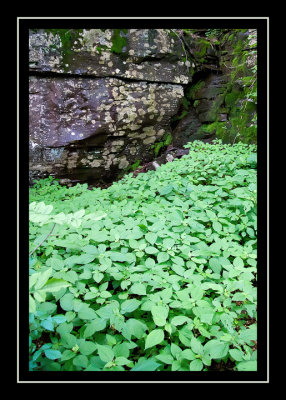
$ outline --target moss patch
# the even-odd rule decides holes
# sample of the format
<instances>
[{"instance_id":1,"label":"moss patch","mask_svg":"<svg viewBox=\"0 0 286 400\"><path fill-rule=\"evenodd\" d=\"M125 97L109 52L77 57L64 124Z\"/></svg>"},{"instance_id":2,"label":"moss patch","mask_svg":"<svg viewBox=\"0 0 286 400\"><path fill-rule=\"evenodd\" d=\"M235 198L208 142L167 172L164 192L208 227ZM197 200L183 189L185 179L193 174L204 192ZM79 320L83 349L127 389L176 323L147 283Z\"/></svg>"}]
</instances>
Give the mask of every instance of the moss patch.
<instances>
[{"instance_id":1,"label":"moss patch","mask_svg":"<svg viewBox=\"0 0 286 400\"><path fill-rule=\"evenodd\" d=\"M123 46L124 48L127 44L126 38L122 36L122 32L125 36L127 34L128 30L126 29L114 29L114 32L111 38L112 43L111 52L113 52L117 54L121 54L122 52Z\"/></svg>"}]
</instances>

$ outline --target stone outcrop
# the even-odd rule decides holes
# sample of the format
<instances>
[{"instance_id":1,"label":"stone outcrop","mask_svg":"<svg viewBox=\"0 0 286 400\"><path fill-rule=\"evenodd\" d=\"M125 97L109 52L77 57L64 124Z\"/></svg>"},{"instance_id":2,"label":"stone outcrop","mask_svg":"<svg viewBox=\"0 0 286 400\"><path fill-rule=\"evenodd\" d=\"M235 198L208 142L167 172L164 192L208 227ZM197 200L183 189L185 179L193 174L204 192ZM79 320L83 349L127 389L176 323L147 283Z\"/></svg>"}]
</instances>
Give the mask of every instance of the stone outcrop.
<instances>
[{"instance_id":1,"label":"stone outcrop","mask_svg":"<svg viewBox=\"0 0 286 400\"><path fill-rule=\"evenodd\" d=\"M192 140L212 138L216 135L232 142L240 128L238 122L247 125L256 109L249 101L243 121L238 114L242 103L245 104L245 88L240 81L241 77L251 75L251 69L256 63L255 52L248 51L248 46L255 44L255 31L222 30L220 41L214 37L206 37L205 31L190 30L185 34L181 30L149 29L92 29L84 30L51 29L47 30L31 30L29 39L30 101L30 181L50 175L66 180L94 183L100 180L111 181L125 172L134 170L138 164L149 163L168 146L171 133L173 146L180 147Z\"/></svg>"},{"instance_id":2,"label":"stone outcrop","mask_svg":"<svg viewBox=\"0 0 286 400\"><path fill-rule=\"evenodd\" d=\"M125 170L138 159L146 161L152 157L151 146L171 131L170 124L172 116L176 114L184 95L184 85L188 84L191 78L189 71L190 61L182 61L184 52L179 38L171 36L163 30L131 29L126 32L115 30L104 30L93 29L89 30L64 32L30 31L30 169L31 179L51 175L62 177L72 176L78 180L92 179L96 180L100 177L112 175L121 170Z\"/></svg>"},{"instance_id":3,"label":"stone outcrop","mask_svg":"<svg viewBox=\"0 0 286 400\"><path fill-rule=\"evenodd\" d=\"M232 144L239 134L241 140L248 142L256 142L256 130L251 131L251 120L256 112L256 103L246 100L248 87L240 78L250 77L250 83L253 76L252 68L256 63L256 51L251 51L256 44L256 30L236 30L223 33L221 39L207 40L195 34L191 34L185 39L187 48L193 56L195 67L191 84L186 87L185 95L189 102L188 110L184 109L184 116L173 129L172 133L174 145L181 146L187 142L198 139L202 140L217 137Z\"/></svg>"}]
</instances>

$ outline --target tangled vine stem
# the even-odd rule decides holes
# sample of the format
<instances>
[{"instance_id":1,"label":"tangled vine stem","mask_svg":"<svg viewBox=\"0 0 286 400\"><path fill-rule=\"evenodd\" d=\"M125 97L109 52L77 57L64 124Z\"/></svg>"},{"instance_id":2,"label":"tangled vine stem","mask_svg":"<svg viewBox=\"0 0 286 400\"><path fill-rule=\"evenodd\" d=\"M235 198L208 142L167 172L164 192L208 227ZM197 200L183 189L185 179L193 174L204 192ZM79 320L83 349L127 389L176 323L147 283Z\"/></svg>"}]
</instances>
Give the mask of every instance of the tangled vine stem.
<instances>
[{"instance_id":1,"label":"tangled vine stem","mask_svg":"<svg viewBox=\"0 0 286 400\"><path fill-rule=\"evenodd\" d=\"M181 41L184 52L185 53L186 61L189 61L187 55L187 53L185 47L186 44L182 37L173 29L170 30L179 38L180 42ZM189 47L188 50L190 51Z\"/></svg>"},{"instance_id":2,"label":"tangled vine stem","mask_svg":"<svg viewBox=\"0 0 286 400\"><path fill-rule=\"evenodd\" d=\"M39 244L39 245L36 246L35 249L30 252L29 255L30 257L44 242L52 233L55 227L56 223L54 223L52 228L50 232L47 235Z\"/></svg>"}]
</instances>

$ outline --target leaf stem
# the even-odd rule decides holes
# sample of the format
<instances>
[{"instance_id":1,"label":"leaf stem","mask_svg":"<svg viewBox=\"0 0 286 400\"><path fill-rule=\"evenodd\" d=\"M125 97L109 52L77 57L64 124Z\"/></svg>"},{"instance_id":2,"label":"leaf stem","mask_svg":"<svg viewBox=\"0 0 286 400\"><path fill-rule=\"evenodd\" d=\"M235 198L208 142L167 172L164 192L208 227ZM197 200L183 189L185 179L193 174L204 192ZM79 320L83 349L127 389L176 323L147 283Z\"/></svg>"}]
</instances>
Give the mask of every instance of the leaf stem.
<instances>
[{"instance_id":1,"label":"leaf stem","mask_svg":"<svg viewBox=\"0 0 286 400\"><path fill-rule=\"evenodd\" d=\"M34 250L32 250L29 254L29 256L33 254L44 242L51 234L53 231L56 224L57 223L54 223L52 228L50 232L47 235L39 244L39 245L36 246Z\"/></svg>"}]
</instances>

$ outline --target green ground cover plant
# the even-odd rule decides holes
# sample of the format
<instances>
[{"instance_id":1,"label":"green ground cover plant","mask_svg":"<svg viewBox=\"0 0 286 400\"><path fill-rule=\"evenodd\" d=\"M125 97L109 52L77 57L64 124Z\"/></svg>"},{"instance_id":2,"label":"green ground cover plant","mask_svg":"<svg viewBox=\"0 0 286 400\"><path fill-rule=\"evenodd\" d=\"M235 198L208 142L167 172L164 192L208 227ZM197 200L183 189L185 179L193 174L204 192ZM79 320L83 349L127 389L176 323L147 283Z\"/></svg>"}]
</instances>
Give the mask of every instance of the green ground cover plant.
<instances>
[{"instance_id":1,"label":"green ground cover plant","mask_svg":"<svg viewBox=\"0 0 286 400\"><path fill-rule=\"evenodd\" d=\"M131 173L108 188L87 190L87 184L66 188L50 178L38 182L30 191L30 264L29 340L30 371L206 371L229 365L235 371L253 371L257 369L256 330L257 314L256 269L256 189L256 146L238 143L231 146L216 140L212 145L197 141L186 145L190 150L188 155L134 178Z\"/></svg>"}]
</instances>

